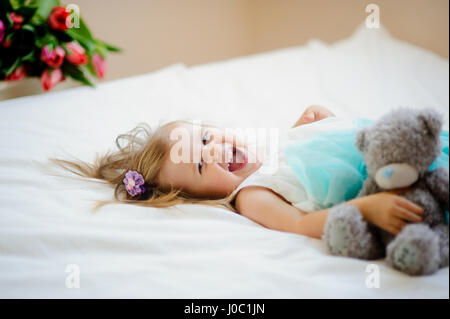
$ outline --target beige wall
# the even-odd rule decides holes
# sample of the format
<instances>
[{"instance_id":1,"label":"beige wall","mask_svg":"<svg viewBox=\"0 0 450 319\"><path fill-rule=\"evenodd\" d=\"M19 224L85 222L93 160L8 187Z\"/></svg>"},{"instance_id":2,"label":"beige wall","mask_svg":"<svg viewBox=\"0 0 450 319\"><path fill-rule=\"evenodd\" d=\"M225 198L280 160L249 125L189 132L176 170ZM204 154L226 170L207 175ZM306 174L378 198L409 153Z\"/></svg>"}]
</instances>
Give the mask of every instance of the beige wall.
<instances>
[{"instance_id":1,"label":"beige wall","mask_svg":"<svg viewBox=\"0 0 450 319\"><path fill-rule=\"evenodd\" d=\"M81 14L98 37L115 44L125 49L124 53L120 55L111 55L109 60L110 68L108 75L108 79L144 73L178 62L182 62L189 65L220 60L250 52L248 19L250 8L250 2L246 0L131 0L127 1L119 0L70 0L79 5Z\"/></svg>"},{"instance_id":2,"label":"beige wall","mask_svg":"<svg viewBox=\"0 0 450 319\"><path fill-rule=\"evenodd\" d=\"M449 50L449 0L246 0L62 0L66 3L76 3L80 8L81 14L95 35L99 38L121 47L125 50L122 54L111 54L108 59L108 71L105 81L149 72L179 62L191 65L221 60L279 48L304 44L309 38L318 38L330 43L348 36L366 17L365 6L370 3L379 4L381 23L387 27L394 36L433 51L442 56L448 58ZM15 92L10 91L9 97L28 94L18 85ZM66 84L56 87L63 90ZM37 80L36 88L40 92Z\"/></svg>"},{"instance_id":3,"label":"beige wall","mask_svg":"<svg viewBox=\"0 0 450 319\"><path fill-rule=\"evenodd\" d=\"M368 3L375 3L379 5L381 22L391 31L394 36L431 50L447 58L449 49L449 0L381 0L377 1L363 0L130 0L126 2L122 0L71 0L80 6L81 13L96 35L124 48L125 52L120 55L111 55L109 62L110 66L107 79L111 79L148 72L178 62L192 65L214 61L285 47L304 44L309 38L319 38L330 43L350 35L356 26L363 22L367 15L365 8Z\"/></svg>"},{"instance_id":4,"label":"beige wall","mask_svg":"<svg viewBox=\"0 0 450 319\"><path fill-rule=\"evenodd\" d=\"M449 0L443 0L320 0L316 1L298 0L262 0L260 1L250 1L254 4L253 17L254 39L253 48L257 52L277 48L281 46L290 46L304 43L310 38L319 38L330 43L338 39L347 37L351 34L355 27L365 20L368 14L364 10L369 3L379 4L381 23L390 30L393 35L404 40L431 50L447 58L449 49Z\"/></svg>"}]
</instances>

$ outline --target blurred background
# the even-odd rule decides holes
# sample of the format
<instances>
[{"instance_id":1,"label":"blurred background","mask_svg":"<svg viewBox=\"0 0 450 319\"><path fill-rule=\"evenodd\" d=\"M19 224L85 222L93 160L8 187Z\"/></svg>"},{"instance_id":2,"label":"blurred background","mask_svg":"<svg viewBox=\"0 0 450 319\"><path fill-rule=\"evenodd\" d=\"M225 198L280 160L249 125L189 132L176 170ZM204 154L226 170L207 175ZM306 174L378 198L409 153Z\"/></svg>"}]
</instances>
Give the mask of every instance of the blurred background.
<instances>
[{"instance_id":1,"label":"blurred background","mask_svg":"<svg viewBox=\"0 0 450 319\"><path fill-rule=\"evenodd\" d=\"M449 49L449 0L443 0L242 0L73 0L64 2L78 5L82 16L95 36L123 48L123 53L108 55L108 69L104 81L117 79L150 72L175 63L183 63L188 66L217 61L282 48L302 45L312 38L317 38L329 43L348 37L359 24L363 23L368 15L365 10L367 4L374 3L380 7L380 23L389 30L393 36L431 51L448 59ZM37 78L33 85L37 88L11 87L1 99L41 92ZM54 89L61 90L78 84L68 82Z\"/></svg>"}]
</instances>

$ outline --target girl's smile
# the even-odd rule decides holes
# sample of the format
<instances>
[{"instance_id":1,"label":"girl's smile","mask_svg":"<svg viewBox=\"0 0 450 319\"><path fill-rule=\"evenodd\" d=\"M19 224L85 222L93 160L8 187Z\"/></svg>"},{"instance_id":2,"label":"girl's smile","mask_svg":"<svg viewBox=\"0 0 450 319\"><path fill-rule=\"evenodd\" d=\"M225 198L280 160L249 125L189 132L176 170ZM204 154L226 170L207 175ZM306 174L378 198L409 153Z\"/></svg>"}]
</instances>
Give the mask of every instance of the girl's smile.
<instances>
[{"instance_id":1,"label":"girl's smile","mask_svg":"<svg viewBox=\"0 0 450 319\"><path fill-rule=\"evenodd\" d=\"M242 150L238 147L234 147L232 151L232 156L231 160L228 164L228 169L230 172L234 172L238 171L242 169L247 165L248 161L248 157L246 149Z\"/></svg>"}]
</instances>

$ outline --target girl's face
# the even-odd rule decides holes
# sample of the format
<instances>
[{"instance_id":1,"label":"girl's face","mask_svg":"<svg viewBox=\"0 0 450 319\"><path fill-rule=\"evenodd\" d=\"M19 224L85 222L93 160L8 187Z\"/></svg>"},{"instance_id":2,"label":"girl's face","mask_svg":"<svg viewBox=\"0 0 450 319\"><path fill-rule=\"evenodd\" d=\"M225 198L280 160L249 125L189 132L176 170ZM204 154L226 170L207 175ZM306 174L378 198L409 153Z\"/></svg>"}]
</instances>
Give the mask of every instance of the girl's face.
<instances>
[{"instance_id":1,"label":"girl's face","mask_svg":"<svg viewBox=\"0 0 450 319\"><path fill-rule=\"evenodd\" d=\"M261 162L256 158L256 154L250 153L246 144L236 136L216 128L204 127L188 124L181 124L176 128L181 132L186 132L181 139L174 138L177 142L171 147L170 152L163 164L158 179L159 185L164 188L179 188L194 196L201 198L223 198L230 194L241 182L261 166ZM185 152L189 152L186 160L180 161L179 156Z\"/></svg>"}]
</instances>

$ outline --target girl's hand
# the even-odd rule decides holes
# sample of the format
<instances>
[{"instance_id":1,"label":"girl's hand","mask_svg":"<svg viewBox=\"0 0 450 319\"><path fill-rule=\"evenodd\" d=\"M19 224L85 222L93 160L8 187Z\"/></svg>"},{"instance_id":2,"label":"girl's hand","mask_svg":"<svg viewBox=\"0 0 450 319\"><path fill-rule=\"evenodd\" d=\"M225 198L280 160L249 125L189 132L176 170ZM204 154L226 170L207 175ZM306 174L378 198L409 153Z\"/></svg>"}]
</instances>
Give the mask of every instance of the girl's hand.
<instances>
[{"instance_id":1,"label":"girl's hand","mask_svg":"<svg viewBox=\"0 0 450 319\"><path fill-rule=\"evenodd\" d=\"M409 222L419 222L422 220L423 208L400 196L403 190L400 191L384 192L360 198L362 205L358 205L365 219L369 222L395 235L399 233Z\"/></svg>"},{"instance_id":2,"label":"girl's hand","mask_svg":"<svg viewBox=\"0 0 450 319\"><path fill-rule=\"evenodd\" d=\"M301 116L299 120L295 123L293 127L318 121L326 118L335 116L333 113L323 106L313 105L309 107L308 107Z\"/></svg>"}]
</instances>

